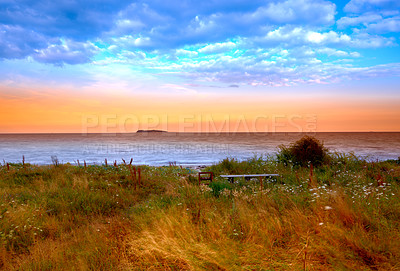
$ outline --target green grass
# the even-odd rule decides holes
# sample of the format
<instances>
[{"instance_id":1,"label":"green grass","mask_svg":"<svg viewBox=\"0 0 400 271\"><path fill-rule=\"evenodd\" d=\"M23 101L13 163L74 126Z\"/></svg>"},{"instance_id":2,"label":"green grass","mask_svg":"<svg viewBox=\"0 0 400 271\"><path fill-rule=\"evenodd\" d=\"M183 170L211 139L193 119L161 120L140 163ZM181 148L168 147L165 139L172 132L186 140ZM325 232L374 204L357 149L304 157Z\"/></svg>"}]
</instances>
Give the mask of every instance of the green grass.
<instances>
[{"instance_id":1,"label":"green grass","mask_svg":"<svg viewBox=\"0 0 400 271\"><path fill-rule=\"evenodd\" d=\"M236 270L393 270L400 269L400 177L400 167L397 161L369 163L349 154L331 154L328 162L312 170L289 163L280 163L272 157L257 157L244 161L228 158L204 170L214 172L216 178L210 186L198 186L196 174L191 170L178 167L142 167L142 185L136 189L128 166L74 166L70 165L46 166L12 164L9 171L6 166L0 166L0 269L5 270ZM238 179L232 184L218 176L222 174L242 174L247 173L278 173L280 177L266 182L262 191L257 180Z\"/></svg>"}]
</instances>

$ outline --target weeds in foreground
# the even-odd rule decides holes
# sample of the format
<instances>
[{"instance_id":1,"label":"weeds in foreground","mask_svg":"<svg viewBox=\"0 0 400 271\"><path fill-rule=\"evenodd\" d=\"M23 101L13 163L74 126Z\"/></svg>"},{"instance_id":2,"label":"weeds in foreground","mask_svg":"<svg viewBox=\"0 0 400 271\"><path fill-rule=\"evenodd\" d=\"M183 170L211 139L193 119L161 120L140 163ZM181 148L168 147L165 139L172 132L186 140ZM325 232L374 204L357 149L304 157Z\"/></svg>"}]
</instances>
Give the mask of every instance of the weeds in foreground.
<instances>
[{"instance_id":1,"label":"weeds in foreground","mask_svg":"<svg viewBox=\"0 0 400 271\"><path fill-rule=\"evenodd\" d=\"M297 270L399 270L400 242L400 168L396 161L369 163L348 155L332 155L330 162L314 169L311 183L309 168L284 165L271 158L255 157L247 161L227 159L207 169L214 172L216 179L210 186L198 186L192 170L175 167L143 167L141 188L135 189L129 165L84 167L67 165L39 166L15 164L0 167L0 268L6 270L88 270ZM267 182L261 191L257 180L240 180L232 184L218 177L221 173L279 173L281 178Z\"/></svg>"}]
</instances>

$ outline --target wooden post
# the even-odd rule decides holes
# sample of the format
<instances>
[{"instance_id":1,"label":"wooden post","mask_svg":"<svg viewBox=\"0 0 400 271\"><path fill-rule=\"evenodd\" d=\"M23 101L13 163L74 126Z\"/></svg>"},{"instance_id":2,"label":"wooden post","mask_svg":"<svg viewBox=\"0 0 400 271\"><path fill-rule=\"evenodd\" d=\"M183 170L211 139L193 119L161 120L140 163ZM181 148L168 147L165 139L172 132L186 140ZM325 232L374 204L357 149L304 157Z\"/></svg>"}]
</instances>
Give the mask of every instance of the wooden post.
<instances>
[{"instance_id":1,"label":"wooden post","mask_svg":"<svg viewBox=\"0 0 400 271\"><path fill-rule=\"evenodd\" d=\"M7 163L7 170L9 171L10 170L9 163Z\"/></svg>"},{"instance_id":2,"label":"wooden post","mask_svg":"<svg viewBox=\"0 0 400 271\"><path fill-rule=\"evenodd\" d=\"M84 167L86 170L86 161L84 159Z\"/></svg>"},{"instance_id":3,"label":"wooden post","mask_svg":"<svg viewBox=\"0 0 400 271\"><path fill-rule=\"evenodd\" d=\"M136 170L134 166L133 169L135 170L132 170L132 166L130 165L129 164L129 168L131 175L132 180L134 184L134 189L136 190L137 185L136 182Z\"/></svg>"},{"instance_id":4,"label":"wooden post","mask_svg":"<svg viewBox=\"0 0 400 271\"><path fill-rule=\"evenodd\" d=\"M117 167L117 161L115 159L114 163L114 167Z\"/></svg>"},{"instance_id":5,"label":"wooden post","mask_svg":"<svg viewBox=\"0 0 400 271\"><path fill-rule=\"evenodd\" d=\"M105 159L105 166L107 167L108 166L107 161L107 159Z\"/></svg>"},{"instance_id":6,"label":"wooden post","mask_svg":"<svg viewBox=\"0 0 400 271\"><path fill-rule=\"evenodd\" d=\"M141 185L141 169L139 166L138 171L138 181L140 187Z\"/></svg>"},{"instance_id":7,"label":"wooden post","mask_svg":"<svg viewBox=\"0 0 400 271\"><path fill-rule=\"evenodd\" d=\"M198 173L199 185L201 185L201 181L210 181L210 184L213 180L213 172L200 172ZM202 177L202 175L207 175L204 177Z\"/></svg>"},{"instance_id":8,"label":"wooden post","mask_svg":"<svg viewBox=\"0 0 400 271\"><path fill-rule=\"evenodd\" d=\"M22 159L22 164L25 165L25 158L23 154Z\"/></svg>"},{"instance_id":9,"label":"wooden post","mask_svg":"<svg viewBox=\"0 0 400 271\"><path fill-rule=\"evenodd\" d=\"M136 172L136 168L134 165L133 169L133 173L135 185L135 190L137 187L137 181Z\"/></svg>"}]
</instances>

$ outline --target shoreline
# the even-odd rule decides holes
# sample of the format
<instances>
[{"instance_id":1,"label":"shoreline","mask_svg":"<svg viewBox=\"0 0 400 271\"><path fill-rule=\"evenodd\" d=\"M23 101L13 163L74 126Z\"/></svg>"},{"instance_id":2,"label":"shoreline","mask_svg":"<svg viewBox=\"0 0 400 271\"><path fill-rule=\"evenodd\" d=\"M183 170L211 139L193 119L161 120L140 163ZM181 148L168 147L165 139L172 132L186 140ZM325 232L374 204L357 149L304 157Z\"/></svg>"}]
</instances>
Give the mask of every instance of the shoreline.
<instances>
[{"instance_id":1,"label":"shoreline","mask_svg":"<svg viewBox=\"0 0 400 271\"><path fill-rule=\"evenodd\" d=\"M130 165L137 167L145 166L146 167L153 167L157 168L164 167L178 167L195 170L200 170L220 163L221 161L216 162L212 163L184 164L186 163L179 164L181 163L149 164L137 164L133 163ZM108 159L108 164L102 163L88 163L83 160L79 160L79 164L77 161L71 162L62 162L57 165L66 165L80 167L84 166L85 163L87 167L88 166L95 166L110 167L114 167L114 161ZM360 161L364 161L368 163L395 162L400 164L400 157L397 159L388 159L376 160L360 159ZM25 160L25 165L29 165L39 167L44 167L55 166L55 163L33 163ZM4 161L0 165L1 166L7 166L7 164L11 165L18 165L20 166L24 164L20 161L15 162L2 160ZM117 166L129 165L129 163L125 164L122 162L118 163L117 162ZM234 157L225 157L228 158L233 158L239 161L248 161L247 159L241 160Z\"/></svg>"}]
</instances>

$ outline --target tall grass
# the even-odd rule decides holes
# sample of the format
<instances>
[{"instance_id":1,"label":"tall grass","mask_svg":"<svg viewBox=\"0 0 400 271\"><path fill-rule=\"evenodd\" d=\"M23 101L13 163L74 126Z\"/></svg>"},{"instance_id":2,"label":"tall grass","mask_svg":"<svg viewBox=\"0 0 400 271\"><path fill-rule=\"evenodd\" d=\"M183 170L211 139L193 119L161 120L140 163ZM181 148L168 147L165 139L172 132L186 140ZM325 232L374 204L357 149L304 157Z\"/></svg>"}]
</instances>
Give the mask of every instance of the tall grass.
<instances>
[{"instance_id":1,"label":"tall grass","mask_svg":"<svg viewBox=\"0 0 400 271\"><path fill-rule=\"evenodd\" d=\"M0 269L9 270L148 270L395 270L400 268L400 199L400 167L395 161L368 163L351 155L332 154L329 162L312 170L313 182L310 181L310 168L281 163L270 157L257 157L244 161L228 158L206 169L215 173L217 179L208 186L198 186L192 170L175 167L141 167L142 182L136 189L130 165L106 166L77 166L67 165L39 166L15 164L0 167ZM257 180L239 180L232 184L217 176L222 174L279 173L279 179L267 181L262 191Z\"/></svg>"}]
</instances>

